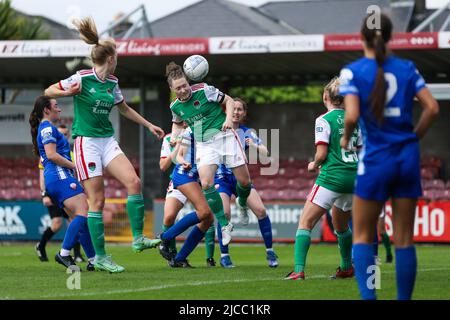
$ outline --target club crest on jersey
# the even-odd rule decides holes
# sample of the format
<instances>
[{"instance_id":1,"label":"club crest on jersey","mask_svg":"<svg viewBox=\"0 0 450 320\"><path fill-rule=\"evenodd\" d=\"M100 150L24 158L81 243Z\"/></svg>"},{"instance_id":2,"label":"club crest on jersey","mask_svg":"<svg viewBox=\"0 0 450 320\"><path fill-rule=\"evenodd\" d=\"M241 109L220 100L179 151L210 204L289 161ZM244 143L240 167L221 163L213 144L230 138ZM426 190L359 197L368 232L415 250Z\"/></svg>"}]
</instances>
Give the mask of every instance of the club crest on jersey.
<instances>
[{"instance_id":1,"label":"club crest on jersey","mask_svg":"<svg viewBox=\"0 0 450 320\"><path fill-rule=\"evenodd\" d=\"M96 165L95 162L89 162L88 165L88 167L90 171L94 171L96 169Z\"/></svg>"},{"instance_id":2,"label":"club crest on jersey","mask_svg":"<svg viewBox=\"0 0 450 320\"><path fill-rule=\"evenodd\" d=\"M71 183L70 185L70 189L71 188L74 190L76 190L77 186L75 183Z\"/></svg>"},{"instance_id":3,"label":"club crest on jersey","mask_svg":"<svg viewBox=\"0 0 450 320\"><path fill-rule=\"evenodd\" d=\"M193 104L195 109L199 109L201 105L200 101L199 100L195 100Z\"/></svg>"},{"instance_id":4,"label":"club crest on jersey","mask_svg":"<svg viewBox=\"0 0 450 320\"><path fill-rule=\"evenodd\" d=\"M109 94L112 98L113 97L112 92L112 91L109 87L107 90L108 96Z\"/></svg>"}]
</instances>

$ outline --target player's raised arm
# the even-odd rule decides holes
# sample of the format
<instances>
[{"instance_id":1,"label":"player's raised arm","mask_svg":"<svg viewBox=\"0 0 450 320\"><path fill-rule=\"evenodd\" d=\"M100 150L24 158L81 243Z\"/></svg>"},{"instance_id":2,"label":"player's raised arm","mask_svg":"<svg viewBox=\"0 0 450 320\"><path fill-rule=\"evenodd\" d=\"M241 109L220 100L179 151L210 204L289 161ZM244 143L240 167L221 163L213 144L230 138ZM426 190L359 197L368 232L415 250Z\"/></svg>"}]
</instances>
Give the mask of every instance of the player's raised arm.
<instances>
[{"instance_id":1,"label":"player's raised arm","mask_svg":"<svg viewBox=\"0 0 450 320\"><path fill-rule=\"evenodd\" d=\"M74 74L74 75L64 80L62 80L48 87L44 92L45 95L53 98L68 97L76 95L81 93L81 79L78 74Z\"/></svg>"},{"instance_id":2,"label":"player's raised arm","mask_svg":"<svg viewBox=\"0 0 450 320\"><path fill-rule=\"evenodd\" d=\"M233 123L232 119L233 119L234 106L235 104L234 99L229 96L225 94L223 102L226 106L226 118L222 126L222 130L225 131L228 129L234 128L233 127Z\"/></svg>"}]
</instances>

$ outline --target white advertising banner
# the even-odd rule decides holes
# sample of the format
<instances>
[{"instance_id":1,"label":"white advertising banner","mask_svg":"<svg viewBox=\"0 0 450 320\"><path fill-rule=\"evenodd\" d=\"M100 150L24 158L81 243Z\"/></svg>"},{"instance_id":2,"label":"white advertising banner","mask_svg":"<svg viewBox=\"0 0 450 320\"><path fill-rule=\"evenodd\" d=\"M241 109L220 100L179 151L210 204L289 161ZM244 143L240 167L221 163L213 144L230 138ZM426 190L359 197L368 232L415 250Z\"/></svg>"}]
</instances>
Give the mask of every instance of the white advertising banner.
<instances>
[{"instance_id":1,"label":"white advertising banner","mask_svg":"<svg viewBox=\"0 0 450 320\"><path fill-rule=\"evenodd\" d=\"M241 37L213 37L209 39L209 48L211 54L228 54L251 53L282 53L287 52L317 52L324 51L324 35L290 35L288 36L263 36Z\"/></svg>"},{"instance_id":2,"label":"white advertising banner","mask_svg":"<svg viewBox=\"0 0 450 320\"><path fill-rule=\"evenodd\" d=\"M39 57L85 57L90 55L91 46L80 40L35 40L31 41L0 41L0 58L16 58Z\"/></svg>"},{"instance_id":3,"label":"white advertising banner","mask_svg":"<svg viewBox=\"0 0 450 320\"><path fill-rule=\"evenodd\" d=\"M0 105L0 145L23 144L32 144L31 139L29 121L29 116L32 109L32 105ZM60 123L65 123L70 129L72 125L74 112L73 111L73 105L67 105L59 104L62 110ZM117 108L114 108L110 115L110 120L114 127L116 139L119 139L120 128L119 121L119 113Z\"/></svg>"},{"instance_id":4,"label":"white advertising banner","mask_svg":"<svg viewBox=\"0 0 450 320\"><path fill-rule=\"evenodd\" d=\"M438 35L438 42L439 48L443 48L448 49L450 48L450 32L439 32Z\"/></svg>"}]
</instances>

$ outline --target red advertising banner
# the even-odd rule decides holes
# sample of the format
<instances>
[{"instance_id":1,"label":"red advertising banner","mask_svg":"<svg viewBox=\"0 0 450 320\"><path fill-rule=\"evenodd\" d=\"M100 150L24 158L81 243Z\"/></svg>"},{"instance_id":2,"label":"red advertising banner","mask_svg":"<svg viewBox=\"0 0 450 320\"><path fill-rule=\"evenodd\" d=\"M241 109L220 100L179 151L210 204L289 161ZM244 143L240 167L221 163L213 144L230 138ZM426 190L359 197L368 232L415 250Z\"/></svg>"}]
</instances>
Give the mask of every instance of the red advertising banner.
<instances>
[{"instance_id":1,"label":"red advertising banner","mask_svg":"<svg viewBox=\"0 0 450 320\"><path fill-rule=\"evenodd\" d=\"M439 47L438 42L438 32L421 32L419 33L395 33L392 40L389 43L389 47L395 50L418 49L436 49ZM325 51L351 51L362 50L361 36L358 34L341 34L339 35L325 35Z\"/></svg>"},{"instance_id":2,"label":"red advertising banner","mask_svg":"<svg viewBox=\"0 0 450 320\"><path fill-rule=\"evenodd\" d=\"M148 56L171 55L180 55L203 54L209 53L208 39L199 38L173 39L170 38L166 39L142 39L120 40L116 40L118 54L122 56Z\"/></svg>"},{"instance_id":3,"label":"red advertising banner","mask_svg":"<svg viewBox=\"0 0 450 320\"><path fill-rule=\"evenodd\" d=\"M419 201L416 208L416 214L414 232L414 242L450 242L450 201L435 201L433 202ZM386 230L391 239L393 240L392 207L389 201L386 205L386 215L385 222ZM330 242L334 242L338 240L328 225L324 217L323 223L322 236L323 241Z\"/></svg>"}]
</instances>

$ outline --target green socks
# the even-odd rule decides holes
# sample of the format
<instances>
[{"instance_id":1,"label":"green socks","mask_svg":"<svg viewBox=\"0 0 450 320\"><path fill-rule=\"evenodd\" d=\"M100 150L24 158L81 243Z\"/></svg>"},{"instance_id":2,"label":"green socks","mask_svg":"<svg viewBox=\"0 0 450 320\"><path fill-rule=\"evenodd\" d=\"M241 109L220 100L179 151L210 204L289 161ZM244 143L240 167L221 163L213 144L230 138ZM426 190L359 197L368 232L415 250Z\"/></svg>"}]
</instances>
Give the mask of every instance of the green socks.
<instances>
[{"instance_id":1,"label":"green socks","mask_svg":"<svg viewBox=\"0 0 450 320\"><path fill-rule=\"evenodd\" d=\"M144 219L145 212L144 209L144 200L142 194L138 194L136 195L129 195L128 198L127 204L126 206L130 222L132 233L134 240L135 240L143 235Z\"/></svg>"},{"instance_id":2,"label":"green socks","mask_svg":"<svg viewBox=\"0 0 450 320\"><path fill-rule=\"evenodd\" d=\"M243 186L238 182L236 186L236 191L239 199L239 204L244 207L247 206L247 199L250 194L251 190L251 184L245 187Z\"/></svg>"},{"instance_id":3,"label":"green socks","mask_svg":"<svg viewBox=\"0 0 450 320\"><path fill-rule=\"evenodd\" d=\"M215 230L214 223L207 231L205 234L205 243L206 255L207 259L210 259L214 257L215 241Z\"/></svg>"},{"instance_id":4,"label":"green socks","mask_svg":"<svg viewBox=\"0 0 450 320\"><path fill-rule=\"evenodd\" d=\"M295 248L295 252L294 259L295 265L294 272L298 273L299 272L303 272L305 267L306 262L306 258L311 242L311 231L303 229L298 229L296 233Z\"/></svg>"},{"instance_id":5,"label":"green socks","mask_svg":"<svg viewBox=\"0 0 450 320\"><path fill-rule=\"evenodd\" d=\"M338 240L338 245L340 253L341 258L340 265L341 270L346 271L350 269L351 269L352 265L351 257L352 249L352 232L349 228L348 230L342 233L336 232Z\"/></svg>"},{"instance_id":6,"label":"green socks","mask_svg":"<svg viewBox=\"0 0 450 320\"><path fill-rule=\"evenodd\" d=\"M88 212L88 225L89 231L95 251L97 256L102 256L106 255L105 248L104 229L104 225L102 217L102 212Z\"/></svg>"},{"instance_id":7,"label":"green socks","mask_svg":"<svg viewBox=\"0 0 450 320\"><path fill-rule=\"evenodd\" d=\"M169 246L172 251L175 251L176 249L176 240L175 238L170 240L170 246ZM171 226L171 225L169 226L163 225L162 229L163 231L164 232L168 230Z\"/></svg>"},{"instance_id":8,"label":"green socks","mask_svg":"<svg viewBox=\"0 0 450 320\"><path fill-rule=\"evenodd\" d=\"M388 256L392 256L391 243L391 242L387 233L385 233L381 235L381 239L384 246L386 250L386 252Z\"/></svg>"},{"instance_id":9,"label":"green socks","mask_svg":"<svg viewBox=\"0 0 450 320\"><path fill-rule=\"evenodd\" d=\"M222 200L218 192L215 188L214 186L210 187L210 188L203 190L203 192L205 196L209 206L213 213L216 218L222 227L226 226L229 222L225 215L224 211L223 206Z\"/></svg>"}]
</instances>

